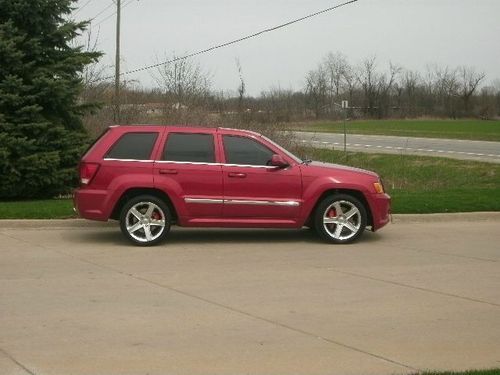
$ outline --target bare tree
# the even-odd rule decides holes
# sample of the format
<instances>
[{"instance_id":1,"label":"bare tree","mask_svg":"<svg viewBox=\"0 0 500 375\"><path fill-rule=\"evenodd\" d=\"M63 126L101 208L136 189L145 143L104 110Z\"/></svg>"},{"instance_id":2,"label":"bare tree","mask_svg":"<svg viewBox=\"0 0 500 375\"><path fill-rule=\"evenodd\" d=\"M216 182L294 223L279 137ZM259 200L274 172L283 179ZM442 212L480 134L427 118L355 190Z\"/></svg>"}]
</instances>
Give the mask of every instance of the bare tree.
<instances>
[{"instance_id":1,"label":"bare tree","mask_svg":"<svg viewBox=\"0 0 500 375\"><path fill-rule=\"evenodd\" d=\"M338 52L334 53L329 53L326 57L323 62L323 69L327 76L329 98L331 107L332 107L335 100L339 101L339 95L341 94L345 73L348 70L349 66L347 59L342 53Z\"/></svg>"},{"instance_id":2,"label":"bare tree","mask_svg":"<svg viewBox=\"0 0 500 375\"><path fill-rule=\"evenodd\" d=\"M457 73L457 69L451 69L448 67L442 68L435 66L435 71L434 75L436 80L434 84L436 88L434 92L441 104L443 112L443 114L453 118L457 117L456 98L458 97L459 87Z\"/></svg>"},{"instance_id":3,"label":"bare tree","mask_svg":"<svg viewBox=\"0 0 500 375\"><path fill-rule=\"evenodd\" d=\"M287 122L295 120L304 116L305 109L304 106L304 97L303 93L295 92L289 89L284 89L278 86L279 87L272 87L268 90L261 93L259 100L259 107L264 109L266 114L266 120L269 122Z\"/></svg>"},{"instance_id":4,"label":"bare tree","mask_svg":"<svg viewBox=\"0 0 500 375\"><path fill-rule=\"evenodd\" d=\"M352 103L354 98L354 94L358 87L357 73L353 67L349 65L347 65L344 70L343 73L343 79L345 83L345 88L347 91L347 97L350 103Z\"/></svg>"},{"instance_id":5,"label":"bare tree","mask_svg":"<svg viewBox=\"0 0 500 375\"><path fill-rule=\"evenodd\" d=\"M406 105L406 113L410 116L415 116L417 113L417 95L419 87L422 83L421 82L421 77L418 72L409 70L405 70L403 74L401 75L400 84L403 93L404 93Z\"/></svg>"},{"instance_id":6,"label":"bare tree","mask_svg":"<svg viewBox=\"0 0 500 375\"><path fill-rule=\"evenodd\" d=\"M240 83L237 90L238 92L238 111L241 112L243 111L243 102L246 91L246 87L245 82L243 76L242 67L239 59L237 57L236 61L236 65L238 72Z\"/></svg>"},{"instance_id":7,"label":"bare tree","mask_svg":"<svg viewBox=\"0 0 500 375\"><path fill-rule=\"evenodd\" d=\"M364 59L361 65L357 71L357 79L360 85L364 95L364 106L366 109L365 113L372 115L375 108L378 94L377 87L376 60L375 56L368 58Z\"/></svg>"},{"instance_id":8,"label":"bare tree","mask_svg":"<svg viewBox=\"0 0 500 375\"><path fill-rule=\"evenodd\" d=\"M174 109L185 108L186 106L199 105L203 104L210 92L211 84L209 74L201 69L200 65L192 60L184 59L177 60L170 63L162 64L161 61L171 61L177 59L174 53L170 58L166 53L163 58L155 57L156 63L160 65L151 74L153 78L164 94L166 103Z\"/></svg>"},{"instance_id":9,"label":"bare tree","mask_svg":"<svg viewBox=\"0 0 500 375\"><path fill-rule=\"evenodd\" d=\"M326 74L322 66L321 66L314 70L309 72L306 77L306 85L305 90L308 101L312 107L316 118L319 118L322 114L327 103L328 84L327 81Z\"/></svg>"},{"instance_id":10,"label":"bare tree","mask_svg":"<svg viewBox=\"0 0 500 375\"><path fill-rule=\"evenodd\" d=\"M401 67L391 62L389 64L389 75L384 74L378 75L377 87L378 99L378 117L380 118L384 117L388 115L391 104L391 95L398 77L402 69Z\"/></svg>"},{"instance_id":11,"label":"bare tree","mask_svg":"<svg viewBox=\"0 0 500 375\"><path fill-rule=\"evenodd\" d=\"M486 74L482 73L476 72L474 68L470 67L463 66L458 68L458 91L461 98L463 102L463 108L466 116L470 114L470 102L471 98L478 87L480 83L484 78Z\"/></svg>"},{"instance_id":12,"label":"bare tree","mask_svg":"<svg viewBox=\"0 0 500 375\"><path fill-rule=\"evenodd\" d=\"M83 88L81 96L82 103L93 103L106 101L111 85L110 83L103 80L103 78L110 67L105 65L98 61L92 63L85 66L81 74ZM100 30L98 29L95 35L91 26L91 24L85 34L85 40L83 48L86 52L97 52L100 34Z\"/></svg>"}]
</instances>

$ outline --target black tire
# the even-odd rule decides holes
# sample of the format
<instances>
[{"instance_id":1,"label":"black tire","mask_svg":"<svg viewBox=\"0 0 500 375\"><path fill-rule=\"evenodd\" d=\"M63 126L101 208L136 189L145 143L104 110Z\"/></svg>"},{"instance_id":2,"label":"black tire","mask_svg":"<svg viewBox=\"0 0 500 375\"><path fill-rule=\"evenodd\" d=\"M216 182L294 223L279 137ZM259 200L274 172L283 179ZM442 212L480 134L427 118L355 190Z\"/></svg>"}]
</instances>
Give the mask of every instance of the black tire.
<instances>
[{"instance_id":1,"label":"black tire","mask_svg":"<svg viewBox=\"0 0 500 375\"><path fill-rule=\"evenodd\" d=\"M356 241L363 233L367 224L367 212L365 207L356 197L346 194L337 194L324 198L318 205L314 213L314 223L316 231L322 239L329 243L342 244L350 243ZM339 215L337 211L339 208L343 212ZM325 223L325 220L331 220L331 223ZM349 218L346 214L351 215Z\"/></svg>"},{"instance_id":2,"label":"black tire","mask_svg":"<svg viewBox=\"0 0 500 375\"><path fill-rule=\"evenodd\" d=\"M170 227L172 217L169 209L167 205L163 200L151 195L142 195L133 198L126 202L121 211L120 216L120 228L124 236L134 244L140 246L152 246L157 244L164 240L168 234Z\"/></svg>"}]
</instances>

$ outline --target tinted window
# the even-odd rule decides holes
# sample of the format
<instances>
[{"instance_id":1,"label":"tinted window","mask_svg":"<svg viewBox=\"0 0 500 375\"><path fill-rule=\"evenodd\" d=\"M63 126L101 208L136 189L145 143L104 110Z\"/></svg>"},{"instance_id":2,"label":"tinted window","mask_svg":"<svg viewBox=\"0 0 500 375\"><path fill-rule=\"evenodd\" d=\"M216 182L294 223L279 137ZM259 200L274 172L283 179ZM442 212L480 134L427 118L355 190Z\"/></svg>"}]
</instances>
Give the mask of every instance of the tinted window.
<instances>
[{"instance_id":1,"label":"tinted window","mask_svg":"<svg viewBox=\"0 0 500 375\"><path fill-rule=\"evenodd\" d=\"M226 160L227 163L231 164L254 165L267 165L271 159L274 152L255 140L249 138L234 136L229 136L223 136Z\"/></svg>"},{"instance_id":2,"label":"tinted window","mask_svg":"<svg viewBox=\"0 0 500 375\"><path fill-rule=\"evenodd\" d=\"M164 152L163 160L174 161L201 162L211 163L215 162L214 144L213 135L209 134L176 133L168 134L168 136Z\"/></svg>"},{"instance_id":3,"label":"tinted window","mask_svg":"<svg viewBox=\"0 0 500 375\"><path fill-rule=\"evenodd\" d=\"M159 133L126 133L117 141L107 153L106 158L123 159L148 160L150 159L153 147Z\"/></svg>"}]
</instances>

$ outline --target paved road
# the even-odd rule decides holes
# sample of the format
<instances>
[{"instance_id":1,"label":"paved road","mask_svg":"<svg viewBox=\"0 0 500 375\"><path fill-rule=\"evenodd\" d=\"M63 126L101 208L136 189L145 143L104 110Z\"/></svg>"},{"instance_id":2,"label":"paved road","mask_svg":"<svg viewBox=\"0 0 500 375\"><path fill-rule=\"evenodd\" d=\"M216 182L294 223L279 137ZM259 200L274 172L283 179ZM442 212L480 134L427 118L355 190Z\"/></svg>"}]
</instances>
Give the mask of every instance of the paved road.
<instances>
[{"instance_id":1,"label":"paved road","mask_svg":"<svg viewBox=\"0 0 500 375\"><path fill-rule=\"evenodd\" d=\"M363 135L347 134L347 147L349 151L368 152L375 152L397 154L410 154L430 156L440 156L458 159L475 160L500 163L500 142L477 141L425 138L401 137L373 135ZM298 139L302 142L316 147L333 148L336 150L343 150L344 141L343 134L329 133L295 132Z\"/></svg>"},{"instance_id":2,"label":"paved road","mask_svg":"<svg viewBox=\"0 0 500 375\"><path fill-rule=\"evenodd\" d=\"M478 220L475 214L470 216L403 218L376 234L366 233L361 242L347 246L324 245L307 231L191 230L174 229L169 243L153 248L136 248L125 243L115 225L89 226L76 222L0 222L0 375L32 374L121 374L361 374L370 375L407 374L419 369L454 369L500 367L500 215L494 215Z\"/></svg>"}]
</instances>

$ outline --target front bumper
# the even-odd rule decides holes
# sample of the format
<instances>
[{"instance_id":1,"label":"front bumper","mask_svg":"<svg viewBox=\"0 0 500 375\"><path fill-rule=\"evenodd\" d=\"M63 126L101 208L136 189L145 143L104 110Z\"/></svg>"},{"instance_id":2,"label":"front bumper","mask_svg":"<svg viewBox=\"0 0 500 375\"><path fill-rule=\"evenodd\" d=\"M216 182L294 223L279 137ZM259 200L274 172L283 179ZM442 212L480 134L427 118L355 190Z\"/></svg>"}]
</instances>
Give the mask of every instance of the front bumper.
<instances>
[{"instance_id":1,"label":"front bumper","mask_svg":"<svg viewBox=\"0 0 500 375\"><path fill-rule=\"evenodd\" d=\"M391 198L388 194L384 193L385 194L374 194L371 196L372 216L373 220L372 231L376 231L386 225L391 219Z\"/></svg>"}]
</instances>

